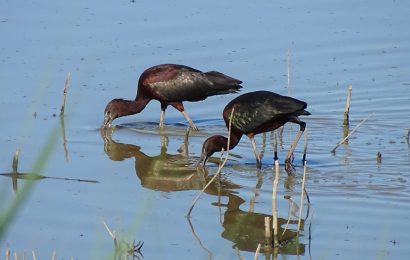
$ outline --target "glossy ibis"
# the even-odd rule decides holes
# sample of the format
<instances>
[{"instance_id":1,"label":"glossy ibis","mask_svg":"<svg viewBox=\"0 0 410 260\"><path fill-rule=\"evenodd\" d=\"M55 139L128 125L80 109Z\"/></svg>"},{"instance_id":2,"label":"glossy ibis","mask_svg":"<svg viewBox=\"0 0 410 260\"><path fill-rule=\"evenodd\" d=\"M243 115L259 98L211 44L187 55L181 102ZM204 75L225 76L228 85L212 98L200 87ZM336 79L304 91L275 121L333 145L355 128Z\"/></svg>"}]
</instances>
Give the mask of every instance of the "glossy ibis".
<instances>
[{"instance_id":1,"label":"glossy ibis","mask_svg":"<svg viewBox=\"0 0 410 260\"><path fill-rule=\"evenodd\" d=\"M256 91L240 95L225 106L223 113L223 117L227 127L229 127L229 119L232 109L234 109L232 120L229 149L233 149L238 144L243 134L247 135L250 140L251 140L256 159L257 167L261 169L261 162L260 155L257 150L254 138L256 134L272 131L282 126L288 122L296 123L300 126L300 130L297 135L286 157L285 161L287 170L291 166L290 159L297 144L307 124L299 120L298 116L303 115L311 115L305 109L308 105L304 102L291 97L281 95L267 91ZM228 138L220 135L214 135L205 140L202 149L202 153L199 164L203 166L211 155L215 152L221 151L222 148L227 149Z\"/></svg>"},{"instance_id":2,"label":"glossy ibis","mask_svg":"<svg viewBox=\"0 0 410 260\"><path fill-rule=\"evenodd\" d=\"M147 69L141 75L138 82L137 94L135 100L113 99L106 105L103 127L109 127L114 119L124 116L131 115L141 112L152 99L158 100L161 105L160 121L159 126L163 127L165 111L168 105L172 106L182 113L192 129L198 130L184 109L182 101L191 101L191 102L203 100L210 96L231 93L236 93L241 87L242 81L233 78L216 71L203 72L187 66L174 64L162 64Z\"/></svg>"}]
</instances>

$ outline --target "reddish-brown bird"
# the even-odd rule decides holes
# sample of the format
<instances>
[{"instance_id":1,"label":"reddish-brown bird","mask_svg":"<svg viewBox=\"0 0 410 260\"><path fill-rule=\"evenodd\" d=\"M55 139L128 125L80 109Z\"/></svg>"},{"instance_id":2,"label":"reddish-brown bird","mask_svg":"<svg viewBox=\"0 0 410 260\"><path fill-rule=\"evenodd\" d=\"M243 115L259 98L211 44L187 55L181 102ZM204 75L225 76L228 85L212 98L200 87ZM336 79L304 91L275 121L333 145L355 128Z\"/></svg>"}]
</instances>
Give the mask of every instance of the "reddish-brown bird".
<instances>
[{"instance_id":1,"label":"reddish-brown bird","mask_svg":"<svg viewBox=\"0 0 410 260\"><path fill-rule=\"evenodd\" d=\"M290 159L304 129L305 131L306 123L299 120L298 116L303 115L311 115L306 109L307 103L288 96L284 96L268 91L256 91L240 95L225 106L223 113L223 117L226 125L229 129L229 122L232 109L234 110L231 122L231 129L229 149L233 149L237 145L244 134L251 140L256 159L257 167L261 169L261 162L260 155L257 150L254 138L256 134L275 130L288 122L296 123L300 126L300 130L297 135L295 140L290 149L285 160L287 166L290 167ZM228 138L220 135L214 135L205 140L202 149L202 154L198 165L204 166L208 158L215 152L227 149Z\"/></svg>"},{"instance_id":2,"label":"reddish-brown bird","mask_svg":"<svg viewBox=\"0 0 410 260\"><path fill-rule=\"evenodd\" d=\"M136 100L113 99L106 105L103 127L109 127L115 118L136 114L142 111L149 102L153 99L160 101L161 107L160 121L159 126L163 127L165 111L168 105L172 106L182 113L192 129L198 130L184 109L182 101L191 101L191 102L203 100L210 96L231 93L236 93L241 87L242 81L236 79L215 71L203 72L187 66L174 64L163 64L149 68L142 73L139 79Z\"/></svg>"}]
</instances>

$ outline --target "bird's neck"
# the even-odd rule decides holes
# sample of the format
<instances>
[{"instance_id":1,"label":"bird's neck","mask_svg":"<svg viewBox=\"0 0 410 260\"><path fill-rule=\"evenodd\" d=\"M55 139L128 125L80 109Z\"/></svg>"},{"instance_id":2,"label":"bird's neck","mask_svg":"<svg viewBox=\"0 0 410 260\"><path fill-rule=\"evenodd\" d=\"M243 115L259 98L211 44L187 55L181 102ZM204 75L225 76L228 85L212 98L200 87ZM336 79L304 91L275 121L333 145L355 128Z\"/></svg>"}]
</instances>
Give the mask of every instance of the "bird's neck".
<instances>
[{"instance_id":1,"label":"bird's neck","mask_svg":"<svg viewBox=\"0 0 410 260\"><path fill-rule=\"evenodd\" d=\"M138 97L134 100L126 100L127 104L126 108L127 110L127 115L131 115L136 114L142 111L146 106L149 102L151 100L144 98L138 98Z\"/></svg>"},{"instance_id":2,"label":"bird's neck","mask_svg":"<svg viewBox=\"0 0 410 260\"><path fill-rule=\"evenodd\" d=\"M242 136L242 134L238 134L234 132L231 132L229 140L229 150L232 150L239 142ZM226 150L228 149L228 138L225 137L226 141L226 147L223 148Z\"/></svg>"}]
</instances>

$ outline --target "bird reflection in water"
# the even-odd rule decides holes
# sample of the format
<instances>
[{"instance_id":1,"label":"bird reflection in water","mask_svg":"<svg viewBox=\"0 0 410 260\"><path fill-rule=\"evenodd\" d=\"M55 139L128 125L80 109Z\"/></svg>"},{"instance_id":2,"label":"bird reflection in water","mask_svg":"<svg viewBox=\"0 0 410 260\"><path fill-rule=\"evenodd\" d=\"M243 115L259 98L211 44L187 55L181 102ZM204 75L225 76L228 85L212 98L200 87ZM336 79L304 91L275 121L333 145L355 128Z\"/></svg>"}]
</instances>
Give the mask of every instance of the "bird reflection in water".
<instances>
[{"instance_id":1,"label":"bird reflection in water","mask_svg":"<svg viewBox=\"0 0 410 260\"><path fill-rule=\"evenodd\" d=\"M264 218L268 217L272 220L272 215L241 210L240 206L246 201L234 194L232 192L228 197L227 209L223 216L223 226L224 230L222 233L222 237L231 241L232 241L237 248L242 251L255 252L258 243L264 244L266 240L265 233ZM278 218L278 224L279 230L278 230L280 246L277 253L291 255L303 255L305 252L305 245L298 241L297 236L297 231L288 229L284 232L284 227L288 221L282 218ZM298 221L296 220L290 220L289 225L297 225ZM304 221L302 219L302 226L304 225ZM272 221L271 223L270 227L272 227Z\"/></svg>"},{"instance_id":2,"label":"bird reflection in water","mask_svg":"<svg viewBox=\"0 0 410 260\"><path fill-rule=\"evenodd\" d=\"M187 148L187 137L185 140L181 153L177 154L167 154L167 143L162 141L160 154L156 156L149 156L142 152L140 147L136 145L120 143L112 140L112 129L101 129L101 135L104 141L104 149L110 160L119 161L134 157L136 174L139 178L143 187L155 190L164 191L176 191L202 189L212 176L208 176L205 168L205 172L197 171L196 166L197 158L189 158ZM258 243L265 243L265 233L264 220L266 216L272 219L272 215L257 213L252 210L247 211L241 210L241 205L246 201L238 196L238 191L243 187L222 176L212 183L204 192L209 195L217 197L218 201L211 204L219 207L221 211L220 221L224 231L220 234L223 238L233 242L234 246L242 251L255 252ZM284 230L283 228L288 220L280 218L278 220L279 228L278 232L281 245L279 249L273 252L264 252L266 254L304 255L306 246L297 239L297 231L290 229ZM212 252L203 244L200 237L196 234L195 229L188 217L187 219L194 236L198 241L201 247L212 257ZM221 203L221 197L228 197L228 204ZM297 220L290 220L289 225L297 225Z\"/></svg>"},{"instance_id":3,"label":"bird reflection in water","mask_svg":"<svg viewBox=\"0 0 410 260\"><path fill-rule=\"evenodd\" d=\"M193 190L201 189L206 183L203 172L198 172L195 166L196 160L192 160L188 157L187 132L184 144L180 150L179 148L180 153L176 154L171 154L167 153L167 142L161 142L160 154L156 156L149 156L142 152L140 146L122 143L112 140L112 129L101 128L101 135L104 141L104 151L112 161L121 161L130 158L135 158L135 168L136 174L141 181L142 186L150 189L169 192L170 191ZM167 135L162 135L161 139L167 139Z\"/></svg>"}]
</instances>

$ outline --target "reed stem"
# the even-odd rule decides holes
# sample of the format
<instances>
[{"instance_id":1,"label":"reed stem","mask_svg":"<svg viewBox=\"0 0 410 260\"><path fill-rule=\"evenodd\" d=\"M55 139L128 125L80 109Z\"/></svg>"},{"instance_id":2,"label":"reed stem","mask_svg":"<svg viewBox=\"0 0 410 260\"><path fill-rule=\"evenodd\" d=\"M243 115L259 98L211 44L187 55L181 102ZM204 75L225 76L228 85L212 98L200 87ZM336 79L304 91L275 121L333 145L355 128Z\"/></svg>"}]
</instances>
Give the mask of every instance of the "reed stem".
<instances>
[{"instance_id":1,"label":"reed stem","mask_svg":"<svg viewBox=\"0 0 410 260\"><path fill-rule=\"evenodd\" d=\"M344 115L344 119L343 124L345 125L349 125L349 114L350 106L352 91L352 85L349 85L348 89L348 93L345 107Z\"/></svg>"},{"instance_id":2,"label":"reed stem","mask_svg":"<svg viewBox=\"0 0 410 260\"><path fill-rule=\"evenodd\" d=\"M68 85L69 85L71 78L71 73L69 72L65 81L63 95L62 103L60 112L60 116L64 116L65 107L67 94Z\"/></svg>"}]
</instances>

